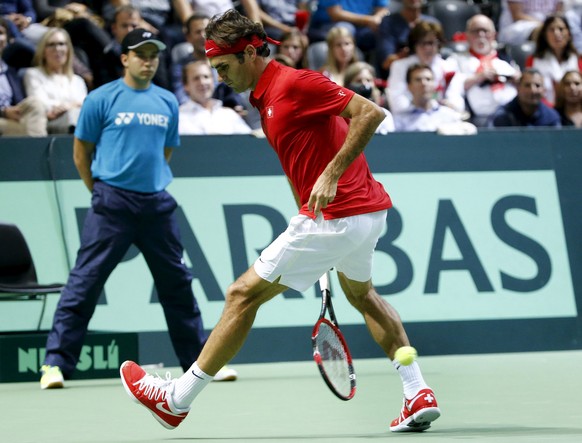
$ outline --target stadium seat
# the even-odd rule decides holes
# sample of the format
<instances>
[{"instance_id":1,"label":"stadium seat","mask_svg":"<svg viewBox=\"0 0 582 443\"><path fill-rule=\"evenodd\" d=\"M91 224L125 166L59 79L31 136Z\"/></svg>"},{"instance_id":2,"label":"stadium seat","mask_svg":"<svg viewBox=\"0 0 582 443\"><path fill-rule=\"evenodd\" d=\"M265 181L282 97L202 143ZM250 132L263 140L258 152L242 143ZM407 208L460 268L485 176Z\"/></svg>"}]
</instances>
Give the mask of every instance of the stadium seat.
<instances>
[{"instance_id":1,"label":"stadium seat","mask_svg":"<svg viewBox=\"0 0 582 443\"><path fill-rule=\"evenodd\" d=\"M61 283L42 284L38 282L34 263L26 241L21 231L16 225L0 222L0 301L15 300L42 300L42 306L37 329L40 328L46 305L47 294L59 294L65 286Z\"/></svg>"},{"instance_id":2,"label":"stadium seat","mask_svg":"<svg viewBox=\"0 0 582 443\"><path fill-rule=\"evenodd\" d=\"M454 34L458 32L464 32L466 27L467 20L474 15L480 13L480 8L475 4L460 0L435 0L428 3L427 10L427 14L432 16L439 20L442 26L447 41L451 41Z\"/></svg>"},{"instance_id":3,"label":"stadium seat","mask_svg":"<svg viewBox=\"0 0 582 443\"><path fill-rule=\"evenodd\" d=\"M506 45L505 50L507 54L511 59L517 63L522 71L525 69L526 63L527 58L532 55L535 50L536 44L532 41L528 41L521 44L515 45Z\"/></svg>"},{"instance_id":4,"label":"stadium seat","mask_svg":"<svg viewBox=\"0 0 582 443\"><path fill-rule=\"evenodd\" d=\"M307 49L307 57L310 70L318 70L325 64L328 50L326 41L321 41L310 44Z\"/></svg>"}]
</instances>

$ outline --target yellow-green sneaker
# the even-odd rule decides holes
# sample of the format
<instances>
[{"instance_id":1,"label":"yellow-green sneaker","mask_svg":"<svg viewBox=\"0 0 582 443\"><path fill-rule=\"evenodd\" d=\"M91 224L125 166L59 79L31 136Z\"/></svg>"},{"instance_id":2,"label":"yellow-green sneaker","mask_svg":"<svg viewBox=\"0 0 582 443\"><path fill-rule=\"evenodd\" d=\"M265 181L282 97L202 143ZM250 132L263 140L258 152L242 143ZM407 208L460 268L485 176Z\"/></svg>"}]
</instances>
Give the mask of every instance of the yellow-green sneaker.
<instances>
[{"instance_id":1,"label":"yellow-green sneaker","mask_svg":"<svg viewBox=\"0 0 582 443\"><path fill-rule=\"evenodd\" d=\"M58 366L43 365L41 368L41 375L40 383L41 389L55 389L64 387L64 379L61 371Z\"/></svg>"}]
</instances>

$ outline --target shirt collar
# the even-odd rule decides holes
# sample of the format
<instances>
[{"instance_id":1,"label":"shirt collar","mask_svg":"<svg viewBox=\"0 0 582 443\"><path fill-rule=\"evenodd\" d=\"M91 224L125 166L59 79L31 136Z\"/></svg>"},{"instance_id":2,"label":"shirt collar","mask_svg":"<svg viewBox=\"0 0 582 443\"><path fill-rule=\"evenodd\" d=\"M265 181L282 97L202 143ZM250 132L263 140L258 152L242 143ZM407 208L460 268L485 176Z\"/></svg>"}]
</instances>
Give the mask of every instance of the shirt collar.
<instances>
[{"instance_id":1,"label":"shirt collar","mask_svg":"<svg viewBox=\"0 0 582 443\"><path fill-rule=\"evenodd\" d=\"M273 78L281 69L281 65L275 61L271 60L261 75L258 81L254 91L251 92L249 99L250 103L255 107L257 107L257 104L261 99L263 95L269 86Z\"/></svg>"}]
</instances>

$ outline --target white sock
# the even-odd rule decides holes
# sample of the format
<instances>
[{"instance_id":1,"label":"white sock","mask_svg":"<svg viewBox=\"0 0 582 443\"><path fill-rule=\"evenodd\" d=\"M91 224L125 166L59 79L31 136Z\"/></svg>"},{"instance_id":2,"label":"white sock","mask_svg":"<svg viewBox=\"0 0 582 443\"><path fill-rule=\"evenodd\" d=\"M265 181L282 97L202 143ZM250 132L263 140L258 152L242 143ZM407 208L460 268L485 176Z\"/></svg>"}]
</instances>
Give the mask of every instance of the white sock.
<instances>
[{"instance_id":1,"label":"white sock","mask_svg":"<svg viewBox=\"0 0 582 443\"><path fill-rule=\"evenodd\" d=\"M191 404L199 393L213 380L213 376L211 376L202 371L195 362L181 377L176 380L172 397L173 402L176 407L180 409L185 409L189 408Z\"/></svg>"},{"instance_id":2,"label":"white sock","mask_svg":"<svg viewBox=\"0 0 582 443\"><path fill-rule=\"evenodd\" d=\"M404 395L407 399L411 399L422 389L428 388L428 386L424 380L418 363L415 361L411 364L407 366L401 365L397 360L393 360L392 363L400 375L403 385Z\"/></svg>"}]
</instances>

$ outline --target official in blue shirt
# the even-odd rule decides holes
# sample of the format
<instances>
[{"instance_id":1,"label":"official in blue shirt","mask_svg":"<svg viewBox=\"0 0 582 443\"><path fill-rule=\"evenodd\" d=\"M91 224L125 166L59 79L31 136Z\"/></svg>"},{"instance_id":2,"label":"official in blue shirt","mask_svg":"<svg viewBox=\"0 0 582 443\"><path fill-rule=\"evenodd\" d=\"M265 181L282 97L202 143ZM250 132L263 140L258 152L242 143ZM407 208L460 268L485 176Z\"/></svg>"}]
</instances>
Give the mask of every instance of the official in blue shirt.
<instances>
[{"instance_id":1,"label":"official in blue shirt","mask_svg":"<svg viewBox=\"0 0 582 443\"><path fill-rule=\"evenodd\" d=\"M106 84L89 94L81 110L73 146L75 164L83 181L92 194L91 205L84 223L78 255L58 304L47 340L45 363L42 368L41 389L62 388L66 378L70 378L77 364L89 323L106 280L133 243L141 251L153 276L160 303L163 309L174 350L183 369L187 370L197 358L207 338L204 330L200 311L192 291L192 276L184 261L176 213L177 203L165 189L173 177L168 163L173 149L179 146L177 100L170 92L151 83L160 61L159 52L167 47L149 31L137 28L123 38L121 59L125 69L124 77Z\"/></svg>"},{"instance_id":2,"label":"official in blue shirt","mask_svg":"<svg viewBox=\"0 0 582 443\"><path fill-rule=\"evenodd\" d=\"M542 100L544 93L544 80L542 74L536 69L526 69L522 75L518 87L518 94L514 100L502 106L492 115L489 127L508 127L512 126L533 127L546 126L561 127L561 122L560 115L555 110L544 104Z\"/></svg>"}]
</instances>

